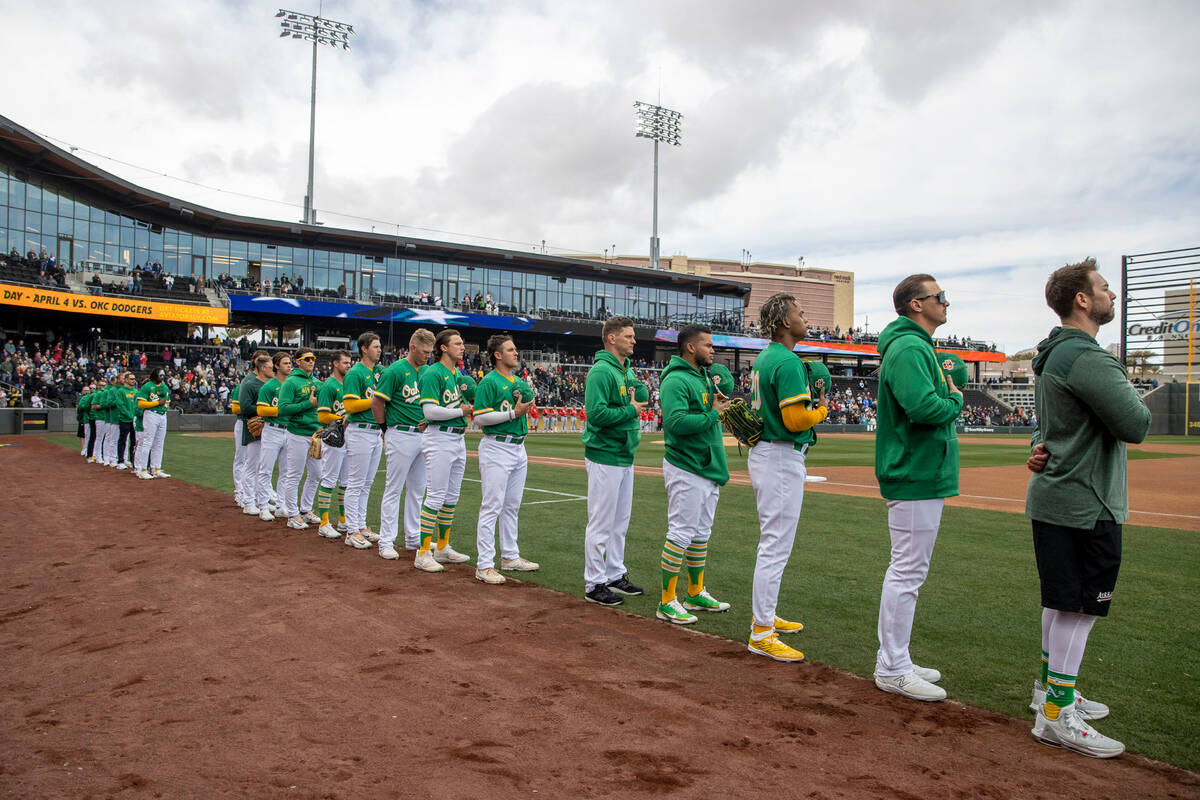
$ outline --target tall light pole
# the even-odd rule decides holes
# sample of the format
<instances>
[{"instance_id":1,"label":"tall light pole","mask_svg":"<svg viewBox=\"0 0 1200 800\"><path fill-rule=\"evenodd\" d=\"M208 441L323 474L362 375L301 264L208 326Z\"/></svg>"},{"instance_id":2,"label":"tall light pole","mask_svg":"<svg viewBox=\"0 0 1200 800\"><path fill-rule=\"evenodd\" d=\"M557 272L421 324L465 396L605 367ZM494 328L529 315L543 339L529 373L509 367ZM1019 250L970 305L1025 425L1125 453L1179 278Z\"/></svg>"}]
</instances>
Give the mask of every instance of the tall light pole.
<instances>
[{"instance_id":1,"label":"tall light pole","mask_svg":"<svg viewBox=\"0 0 1200 800\"><path fill-rule=\"evenodd\" d=\"M275 16L281 19L281 30L280 37L312 41L312 66L310 112L310 135L307 190L304 202L304 223L317 225L313 197L315 145L315 113L318 45L328 45L346 50L350 48L348 37L355 33L351 25L281 8Z\"/></svg>"},{"instance_id":2,"label":"tall light pole","mask_svg":"<svg viewBox=\"0 0 1200 800\"><path fill-rule=\"evenodd\" d=\"M677 146L681 145L680 134L681 113L637 100L634 104L637 123L636 137L650 138L653 142L654 148L653 185L653 211L652 234L650 241L650 266L654 269L660 269L660 256L658 232L658 178L659 146L660 142Z\"/></svg>"}]
</instances>

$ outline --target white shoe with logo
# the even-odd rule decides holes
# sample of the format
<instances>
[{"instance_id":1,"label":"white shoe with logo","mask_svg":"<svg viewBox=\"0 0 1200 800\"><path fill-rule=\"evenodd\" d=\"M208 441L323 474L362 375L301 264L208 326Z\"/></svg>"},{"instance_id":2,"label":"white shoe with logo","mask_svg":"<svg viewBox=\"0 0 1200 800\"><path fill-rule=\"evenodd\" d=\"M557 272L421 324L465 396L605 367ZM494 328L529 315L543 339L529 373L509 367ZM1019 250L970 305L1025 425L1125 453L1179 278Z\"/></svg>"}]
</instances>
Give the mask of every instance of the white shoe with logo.
<instances>
[{"instance_id":1,"label":"white shoe with logo","mask_svg":"<svg viewBox=\"0 0 1200 800\"><path fill-rule=\"evenodd\" d=\"M287 526L290 529L302 530L308 528L309 526L300 516L288 517Z\"/></svg>"},{"instance_id":2,"label":"white shoe with logo","mask_svg":"<svg viewBox=\"0 0 1200 800\"><path fill-rule=\"evenodd\" d=\"M1031 732L1035 739L1046 745L1064 748L1093 758L1110 758L1118 756L1125 751L1124 744L1101 734L1085 722L1073 706L1061 709L1057 720L1051 720L1046 717L1043 709L1039 708L1034 726Z\"/></svg>"},{"instance_id":3,"label":"white shoe with logo","mask_svg":"<svg viewBox=\"0 0 1200 800\"><path fill-rule=\"evenodd\" d=\"M884 677L876 675L874 679L877 687L883 691L897 694L915 700L934 702L944 700L947 696L945 690L922 678L913 671L905 675Z\"/></svg>"},{"instance_id":4,"label":"white shoe with logo","mask_svg":"<svg viewBox=\"0 0 1200 800\"><path fill-rule=\"evenodd\" d=\"M433 558L439 563L464 563L469 562L469 556L454 550L449 544L443 548L437 549L433 553Z\"/></svg>"},{"instance_id":5,"label":"white shoe with logo","mask_svg":"<svg viewBox=\"0 0 1200 800\"><path fill-rule=\"evenodd\" d=\"M938 683L942 678L942 674L936 669L918 666L914 664L912 670L917 676L930 683Z\"/></svg>"},{"instance_id":6,"label":"white shoe with logo","mask_svg":"<svg viewBox=\"0 0 1200 800\"><path fill-rule=\"evenodd\" d=\"M318 530L320 536L327 539L339 539L343 535L334 526L327 524L320 527Z\"/></svg>"},{"instance_id":7,"label":"white shoe with logo","mask_svg":"<svg viewBox=\"0 0 1200 800\"><path fill-rule=\"evenodd\" d=\"M399 558L399 553L394 547L388 546L379 548L379 554L381 558L388 560L395 560Z\"/></svg>"}]
</instances>

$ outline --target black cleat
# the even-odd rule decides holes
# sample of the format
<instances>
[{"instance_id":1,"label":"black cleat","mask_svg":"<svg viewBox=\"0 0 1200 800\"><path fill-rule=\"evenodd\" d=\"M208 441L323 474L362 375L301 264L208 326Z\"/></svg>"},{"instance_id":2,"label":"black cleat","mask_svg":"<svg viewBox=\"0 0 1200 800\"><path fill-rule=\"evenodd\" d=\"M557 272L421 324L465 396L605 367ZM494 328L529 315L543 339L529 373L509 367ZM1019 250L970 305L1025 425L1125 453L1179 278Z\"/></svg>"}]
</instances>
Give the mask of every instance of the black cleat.
<instances>
[{"instance_id":1,"label":"black cleat","mask_svg":"<svg viewBox=\"0 0 1200 800\"><path fill-rule=\"evenodd\" d=\"M625 575L621 578L608 584L608 588L615 592L628 596L640 596L644 593L642 588L630 582Z\"/></svg>"},{"instance_id":2,"label":"black cleat","mask_svg":"<svg viewBox=\"0 0 1200 800\"><path fill-rule=\"evenodd\" d=\"M599 604L605 606L618 606L624 602L623 598L611 591L608 586L600 585L586 593L585 597L588 602Z\"/></svg>"}]
</instances>

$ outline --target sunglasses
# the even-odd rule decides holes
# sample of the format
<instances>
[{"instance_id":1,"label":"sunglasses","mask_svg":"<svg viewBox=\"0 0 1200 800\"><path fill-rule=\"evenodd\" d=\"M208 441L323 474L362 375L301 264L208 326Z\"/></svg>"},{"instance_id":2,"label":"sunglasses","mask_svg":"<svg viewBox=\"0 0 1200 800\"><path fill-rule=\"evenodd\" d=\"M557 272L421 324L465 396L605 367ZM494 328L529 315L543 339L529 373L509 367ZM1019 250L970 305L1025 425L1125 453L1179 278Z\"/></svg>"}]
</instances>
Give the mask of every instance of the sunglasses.
<instances>
[{"instance_id":1,"label":"sunglasses","mask_svg":"<svg viewBox=\"0 0 1200 800\"><path fill-rule=\"evenodd\" d=\"M943 290L937 293L915 298L913 299L920 301L925 299L934 298L939 304L946 305L948 304L947 291Z\"/></svg>"},{"instance_id":2,"label":"sunglasses","mask_svg":"<svg viewBox=\"0 0 1200 800\"><path fill-rule=\"evenodd\" d=\"M309 356L305 356L298 359L298 361L315 361L317 357L310 355Z\"/></svg>"}]
</instances>

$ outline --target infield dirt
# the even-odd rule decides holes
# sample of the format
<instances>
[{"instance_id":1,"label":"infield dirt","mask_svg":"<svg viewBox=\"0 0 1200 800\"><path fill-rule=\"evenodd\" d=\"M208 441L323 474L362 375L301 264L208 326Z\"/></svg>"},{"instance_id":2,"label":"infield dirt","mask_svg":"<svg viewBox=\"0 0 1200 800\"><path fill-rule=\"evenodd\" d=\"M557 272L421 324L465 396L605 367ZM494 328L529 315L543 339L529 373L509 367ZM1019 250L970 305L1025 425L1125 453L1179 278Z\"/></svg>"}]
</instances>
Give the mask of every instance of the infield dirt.
<instances>
[{"instance_id":1,"label":"infield dirt","mask_svg":"<svg viewBox=\"0 0 1200 800\"><path fill-rule=\"evenodd\" d=\"M0 448L0 480L7 489L9 552L1 565L0 664L3 668L0 793L7 797L322 798L696 797L929 798L976 797L1114 798L1200 796L1200 776L1134 756L1101 762L1040 746L1029 737L1030 722L948 703L926 705L879 693L870 683L817 664L779 664L749 655L743 645L584 603L581 599L516 582L493 588L474 580L468 567L433 576L341 545L243 516L228 495L170 480L147 482L84 462L76 453L33 437L9 437Z\"/></svg>"}]
</instances>

